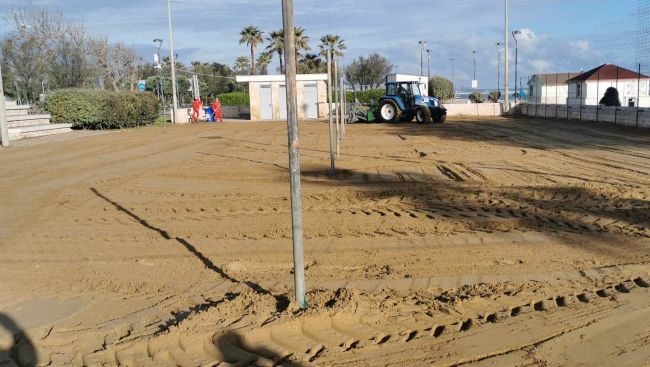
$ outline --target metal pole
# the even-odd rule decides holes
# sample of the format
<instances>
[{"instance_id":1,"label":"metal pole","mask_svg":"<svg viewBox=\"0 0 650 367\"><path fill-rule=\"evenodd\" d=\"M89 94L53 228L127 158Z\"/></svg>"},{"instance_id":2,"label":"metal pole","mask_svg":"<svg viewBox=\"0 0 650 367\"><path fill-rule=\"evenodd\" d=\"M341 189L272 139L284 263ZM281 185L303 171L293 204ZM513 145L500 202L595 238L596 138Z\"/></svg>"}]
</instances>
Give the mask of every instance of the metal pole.
<instances>
[{"instance_id":1,"label":"metal pole","mask_svg":"<svg viewBox=\"0 0 650 367\"><path fill-rule=\"evenodd\" d=\"M452 81L452 87L453 97L455 100L455 82L454 67L454 63L455 59L453 58L451 58L450 61L451 61Z\"/></svg>"},{"instance_id":2,"label":"metal pole","mask_svg":"<svg viewBox=\"0 0 650 367\"><path fill-rule=\"evenodd\" d=\"M9 138L7 122L6 107L3 86L2 73L0 64L0 141L3 147L7 147L10 145Z\"/></svg>"},{"instance_id":3,"label":"metal pole","mask_svg":"<svg viewBox=\"0 0 650 367\"><path fill-rule=\"evenodd\" d=\"M332 111L332 55L331 50L328 49L327 54L328 93L329 128L330 159L331 163L330 174L333 175L335 174L335 160L334 153L335 149L334 144L334 131Z\"/></svg>"},{"instance_id":4,"label":"metal pole","mask_svg":"<svg viewBox=\"0 0 650 367\"><path fill-rule=\"evenodd\" d=\"M420 73L420 77L423 76L423 58L424 48L424 44L421 40L420 42L421 48L421 64Z\"/></svg>"},{"instance_id":5,"label":"metal pole","mask_svg":"<svg viewBox=\"0 0 650 367\"><path fill-rule=\"evenodd\" d=\"M618 93L619 87L619 68L617 65L616 72L616 89ZM617 113L619 109L619 107L617 106L615 106L615 119L614 124L617 124ZM620 97L619 95L619 99L620 101Z\"/></svg>"},{"instance_id":6,"label":"metal pole","mask_svg":"<svg viewBox=\"0 0 650 367\"><path fill-rule=\"evenodd\" d=\"M558 118L558 75L556 72L555 79L555 85L556 89L555 100L555 118Z\"/></svg>"},{"instance_id":7,"label":"metal pole","mask_svg":"<svg viewBox=\"0 0 650 367\"><path fill-rule=\"evenodd\" d=\"M515 36L515 46L516 50L515 55L515 93L514 98L516 103L518 99L518 86L517 82L518 82L517 78L518 70L518 41Z\"/></svg>"},{"instance_id":8,"label":"metal pole","mask_svg":"<svg viewBox=\"0 0 650 367\"><path fill-rule=\"evenodd\" d=\"M472 56L473 54L473 80L476 80L476 56L475 58L476 51L473 51Z\"/></svg>"},{"instance_id":9,"label":"metal pole","mask_svg":"<svg viewBox=\"0 0 650 367\"><path fill-rule=\"evenodd\" d=\"M638 70L638 76L637 95L637 100L635 104L636 106L636 119L635 126L638 127L639 114L640 100L640 89L641 69L641 63L639 63Z\"/></svg>"},{"instance_id":10,"label":"metal pole","mask_svg":"<svg viewBox=\"0 0 650 367\"><path fill-rule=\"evenodd\" d=\"M173 98L172 105L172 123L178 123L177 118L178 98L177 94L176 75L176 59L174 51L173 31L172 26L172 0L168 0L168 24L169 32L170 52L171 66L172 88L172 94Z\"/></svg>"},{"instance_id":11,"label":"metal pole","mask_svg":"<svg viewBox=\"0 0 650 367\"><path fill-rule=\"evenodd\" d=\"M345 136L346 130L346 97L344 77L341 77L340 82L340 98L341 118L342 132L342 136Z\"/></svg>"},{"instance_id":12,"label":"metal pole","mask_svg":"<svg viewBox=\"0 0 650 367\"><path fill-rule=\"evenodd\" d=\"M600 82L600 68L597 73L597 86L596 105L596 123L599 122L599 118L600 102L599 92Z\"/></svg>"},{"instance_id":13,"label":"metal pole","mask_svg":"<svg viewBox=\"0 0 650 367\"><path fill-rule=\"evenodd\" d=\"M303 309L307 309L305 294L304 259L303 240L304 234L302 212L300 169L300 158L298 128L296 78L296 62L293 0L282 0L283 25L286 55L286 79L288 138L291 198L293 250L295 294L296 303Z\"/></svg>"},{"instance_id":14,"label":"metal pole","mask_svg":"<svg viewBox=\"0 0 650 367\"><path fill-rule=\"evenodd\" d=\"M500 84L500 72L501 52L501 43L497 43L498 58L497 65L498 72L497 73L497 101L498 103L499 95L501 93Z\"/></svg>"},{"instance_id":15,"label":"metal pole","mask_svg":"<svg viewBox=\"0 0 650 367\"><path fill-rule=\"evenodd\" d=\"M509 85L508 81L509 77L509 64L508 66L509 57L508 53L509 51L509 40L508 9L508 0L504 0L505 10L504 38L504 91L505 89L504 98L504 112L508 111L509 107Z\"/></svg>"},{"instance_id":16,"label":"metal pole","mask_svg":"<svg viewBox=\"0 0 650 367\"><path fill-rule=\"evenodd\" d=\"M333 59L334 73L334 81L335 95L334 100L336 108L335 107L336 129L336 158L338 159L340 156L340 142L341 138L340 119L339 108L340 110L340 105L336 106L338 103L339 98L338 97L339 90L338 89L338 65L336 55Z\"/></svg>"},{"instance_id":17,"label":"metal pole","mask_svg":"<svg viewBox=\"0 0 650 367\"><path fill-rule=\"evenodd\" d=\"M427 55L428 71L428 79L431 79L430 61L430 54L431 50L427 49Z\"/></svg>"}]
</instances>

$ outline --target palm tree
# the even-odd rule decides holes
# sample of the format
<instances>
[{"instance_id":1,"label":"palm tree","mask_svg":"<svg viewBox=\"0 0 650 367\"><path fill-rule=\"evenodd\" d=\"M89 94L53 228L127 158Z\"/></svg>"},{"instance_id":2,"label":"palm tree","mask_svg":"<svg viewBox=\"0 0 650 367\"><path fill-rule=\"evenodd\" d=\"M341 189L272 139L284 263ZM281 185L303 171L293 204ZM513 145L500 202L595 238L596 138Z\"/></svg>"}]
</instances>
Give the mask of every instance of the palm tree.
<instances>
[{"instance_id":1,"label":"palm tree","mask_svg":"<svg viewBox=\"0 0 650 367\"><path fill-rule=\"evenodd\" d=\"M309 45L310 38L309 37L304 35L305 30L301 27L296 27L295 30L295 37L296 55L298 59L301 54L301 51L308 51L312 49Z\"/></svg>"},{"instance_id":2,"label":"palm tree","mask_svg":"<svg viewBox=\"0 0 650 367\"><path fill-rule=\"evenodd\" d=\"M234 66L235 71L239 73L246 73L246 74L250 73L250 68L249 70L250 62L249 58L244 56L241 56L236 59Z\"/></svg>"},{"instance_id":3,"label":"palm tree","mask_svg":"<svg viewBox=\"0 0 650 367\"><path fill-rule=\"evenodd\" d=\"M283 30L274 31L270 32L269 36L266 40L270 43L266 48L267 51L271 53L277 53L279 58L280 68L280 73L284 73L283 59L284 51L284 34Z\"/></svg>"},{"instance_id":4,"label":"palm tree","mask_svg":"<svg viewBox=\"0 0 650 367\"><path fill-rule=\"evenodd\" d=\"M333 56L337 57L341 57L345 54L343 51L347 49L345 42L339 35L328 34L320 38L321 43L319 46L322 55L326 55L328 50L330 50Z\"/></svg>"},{"instance_id":5,"label":"palm tree","mask_svg":"<svg viewBox=\"0 0 650 367\"><path fill-rule=\"evenodd\" d=\"M251 59L250 57L251 66L250 73L253 75L257 74L257 71L255 63L255 52L258 44L262 44L264 41L263 36L263 32L254 26L246 26L240 33L240 44L246 44L250 46L251 52Z\"/></svg>"},{"instance_id":6,"label":"palm tree","mask_svg":"<svg viewBox=\"0 0 650 367\"><path fill-rule=\"evenodd\" d=\"M261 75L268 75L268 67L272 61L274 55L270 52L264 52L260 54L258 58L257 63L261 70Z\"/></svg>"}]
</instances>

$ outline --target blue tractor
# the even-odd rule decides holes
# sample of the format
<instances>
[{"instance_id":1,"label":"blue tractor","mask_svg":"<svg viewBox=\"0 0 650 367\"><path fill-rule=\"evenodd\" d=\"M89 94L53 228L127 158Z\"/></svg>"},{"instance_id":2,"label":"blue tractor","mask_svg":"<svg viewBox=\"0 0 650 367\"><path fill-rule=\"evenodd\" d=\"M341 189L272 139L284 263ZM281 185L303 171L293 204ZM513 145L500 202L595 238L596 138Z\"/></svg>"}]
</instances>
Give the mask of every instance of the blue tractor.
<instances>
[{"instance_id":1,"label":"blue tractor","mask_svg":"<svg viewBox=\"0 0 650 367\"><path fill-rule=\"evenodd\" d=\"M415 118L418 123L432 123L430 122L442 123L446 120L447 110L443 107L438 99L433 97L423 96L418 82L413 81L411 82L386 82L386 95L381 98L379 102L379 111L378 115L381 121L390 123L403 122L410 122Z\"/></svg>"}]
</instances>

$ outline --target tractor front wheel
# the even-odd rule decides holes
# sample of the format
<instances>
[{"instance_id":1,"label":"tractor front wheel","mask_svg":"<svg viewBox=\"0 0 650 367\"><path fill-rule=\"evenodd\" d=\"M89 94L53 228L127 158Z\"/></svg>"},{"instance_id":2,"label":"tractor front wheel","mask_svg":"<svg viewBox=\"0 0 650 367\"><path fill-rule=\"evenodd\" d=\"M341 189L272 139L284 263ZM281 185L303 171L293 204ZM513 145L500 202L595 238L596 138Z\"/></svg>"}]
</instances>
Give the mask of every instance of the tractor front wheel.
<instances>
[{"instance_id":1,"label":"tractor front wheel","mask_svg":"<svg viewBox=\"0 0 650 367\"><path fill-rule=\"evenodd\" d=\"M399 121L401 117L401 111L395 102L391 100L385 100L380 103L379 110L379 117L381 121L389 123L395 123Z\"/></svg>"},{"instance_id":2,"label":"tractor front wheel","mask_svg":"<svg viewBox=\"0 0 650 367\"><path fill-rule=\"evenodd\" d=\"M432 118L431 113L428 107L424 106L419 106L416 112L416 117L417 123L422 124L428 124L432 122Z\"/></svg>"}]
</instances>

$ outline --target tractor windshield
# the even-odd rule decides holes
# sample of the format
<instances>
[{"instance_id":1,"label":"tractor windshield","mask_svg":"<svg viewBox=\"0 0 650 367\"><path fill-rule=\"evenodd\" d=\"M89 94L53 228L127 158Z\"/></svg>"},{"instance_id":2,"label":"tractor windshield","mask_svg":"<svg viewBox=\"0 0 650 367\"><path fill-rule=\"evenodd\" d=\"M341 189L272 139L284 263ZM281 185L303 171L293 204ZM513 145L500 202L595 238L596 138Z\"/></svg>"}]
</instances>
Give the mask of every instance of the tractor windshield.
<instances>
[{"instance_id":1,"label":"tractor windshield","mask_svg":"<svg viewBox=\"0 0 650 367\"><path fill-rule=\"evenodd\" d=\"M412 93L415 96L420 96L421 94L421 92L418 84L414 83L410 85L412 86L411 87Z\"/></svg>"}]
</instances>

